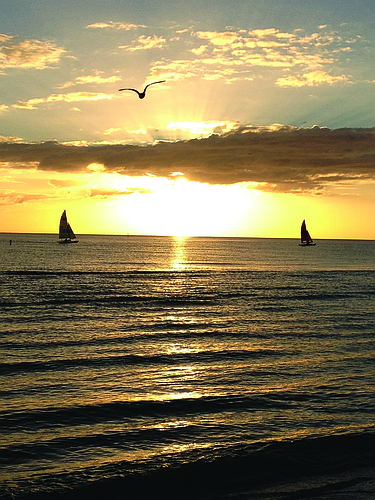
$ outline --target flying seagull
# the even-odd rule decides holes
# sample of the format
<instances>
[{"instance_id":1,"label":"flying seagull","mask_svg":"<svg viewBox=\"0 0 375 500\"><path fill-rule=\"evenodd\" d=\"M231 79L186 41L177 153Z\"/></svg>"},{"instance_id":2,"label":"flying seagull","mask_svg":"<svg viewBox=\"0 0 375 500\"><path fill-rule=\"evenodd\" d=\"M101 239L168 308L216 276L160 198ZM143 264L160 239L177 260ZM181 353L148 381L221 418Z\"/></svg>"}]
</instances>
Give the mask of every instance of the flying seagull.
<instances>
[{"instance_id":1,"label":"flying seagull","mask_svg":"<svg viewBox=\"0 0 375 500\"><path fill-rule=\"evenodd\" d=\"M138 90L131 88L124 88L118 90L120 91L129 90L133 91L137 93L139 98L142 99L146 98L145 97L146 91L149 86L152 85L165 82L167 80L165 80L161 81L153 82L145 86L144 90L141 92L138 91Z\"/></svg>"}]
</instances>

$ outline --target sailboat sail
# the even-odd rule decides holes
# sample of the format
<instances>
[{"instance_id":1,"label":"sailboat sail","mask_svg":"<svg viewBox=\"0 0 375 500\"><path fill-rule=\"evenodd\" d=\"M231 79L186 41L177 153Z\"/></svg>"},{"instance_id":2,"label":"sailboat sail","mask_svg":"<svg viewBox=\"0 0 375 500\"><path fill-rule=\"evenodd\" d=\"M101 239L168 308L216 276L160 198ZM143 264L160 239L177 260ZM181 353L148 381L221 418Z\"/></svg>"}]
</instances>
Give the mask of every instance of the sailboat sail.
<instances>
[{"instance_id":1,"label":"sailboat sail","mask_svg":"<svg viewBox=\"0 0 375 500\"><path fill-rule=\"evenodd\" d=\"M301 226L301 244L302 246L311 245L315 245L306 227L306 224L304 219Z\"/></svg>"},{"instance_id":2,"label":"sailboat sail","mask_svg":"<svg viewBox=\"0 0 375 500\"><path fill-rule=\"evenodd\" d=\"M71 242L71 240L75 240L77 238L76 237L70 225L67 220L66 211L64 210L60 219L59 232L59 238L65 242Z\"/></svg>"}]
</instances>

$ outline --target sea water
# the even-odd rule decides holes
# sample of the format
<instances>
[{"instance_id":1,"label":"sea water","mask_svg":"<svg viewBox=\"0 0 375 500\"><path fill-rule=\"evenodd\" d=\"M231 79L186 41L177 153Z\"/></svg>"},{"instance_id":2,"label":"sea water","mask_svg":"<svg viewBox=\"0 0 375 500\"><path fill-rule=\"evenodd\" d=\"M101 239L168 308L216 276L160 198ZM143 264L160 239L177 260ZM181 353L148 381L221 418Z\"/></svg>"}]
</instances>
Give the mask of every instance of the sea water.
<instances>
[{"instance_id":1,"label":"sea water","mask_svg":"<svg viewBox=\"0 0 375 500\"><path fill-rule=\"evenodd\" d=\"M316 247L300 247L294 239L190 238L122 236L81 236L78 244L59 245L55 235L0 234L0 497L5 498L137 498L278 498L289 491L298 499L321 489L350 490L360 483L362 492L370 487L369 468L374 465L374 384L375 241L318 240Z\"/></svg>"}]
</instances>

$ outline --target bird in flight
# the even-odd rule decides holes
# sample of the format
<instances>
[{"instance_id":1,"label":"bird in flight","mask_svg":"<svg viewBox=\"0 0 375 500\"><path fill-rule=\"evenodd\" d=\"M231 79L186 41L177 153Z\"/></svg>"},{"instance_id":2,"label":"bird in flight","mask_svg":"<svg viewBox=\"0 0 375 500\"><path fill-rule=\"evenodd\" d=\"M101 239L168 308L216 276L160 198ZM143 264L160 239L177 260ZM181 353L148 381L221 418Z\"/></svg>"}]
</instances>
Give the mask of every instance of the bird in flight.
<instances>
[{"instance_id":1,"label":"bird in flight","mask_svg":"<svg viewBox=\"0 0 375 500\"><path fill-rule=\"evenodd\" d=\"M153 82L145 86L145 87L142 92L139 92L138 90L131 88L122 88L118 90L120 91L129 90L133 91L137 93L139 98L142 99L146 98L145 97L146 91L149 86L152 85L165 82L167 80L163 80L161 81Z\"/></svg>"}]
</instances>

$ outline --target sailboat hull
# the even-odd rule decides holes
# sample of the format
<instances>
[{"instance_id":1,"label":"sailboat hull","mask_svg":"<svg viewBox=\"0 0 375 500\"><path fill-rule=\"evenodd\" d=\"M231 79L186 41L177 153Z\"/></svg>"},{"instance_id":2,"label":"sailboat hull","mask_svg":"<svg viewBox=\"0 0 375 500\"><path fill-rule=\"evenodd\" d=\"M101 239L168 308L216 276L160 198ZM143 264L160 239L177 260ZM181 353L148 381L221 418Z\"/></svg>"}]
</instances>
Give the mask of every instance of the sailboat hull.
<instances>
[{"instance_id":1,"label":"sailboat hull","mask_svg":"<svg viewBox=\"0 0 375 500\"><path fill-rule=\"evenodd\" d=\"M299 246L304 247L310 246L314 246L317 244L313 243L308 243L304 242L306 243L300 243Z\"/></svg>"},{"instance_id":2,"label":"sailboat hull","mask_svg":"<svg viewBox=\"0 0 375 500\"><path fill-rule=\"evenodd\" d=\"M61 240L60 239L59 244L67 244L78 243L78 240Z\"/></svg>"}]
</instances>

